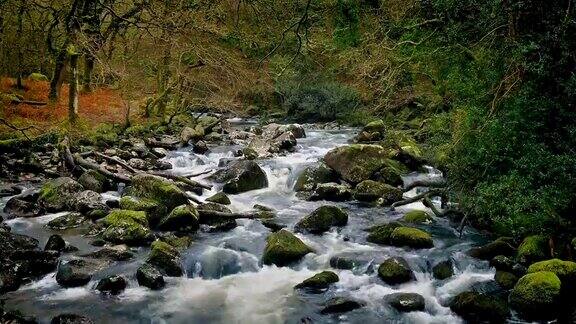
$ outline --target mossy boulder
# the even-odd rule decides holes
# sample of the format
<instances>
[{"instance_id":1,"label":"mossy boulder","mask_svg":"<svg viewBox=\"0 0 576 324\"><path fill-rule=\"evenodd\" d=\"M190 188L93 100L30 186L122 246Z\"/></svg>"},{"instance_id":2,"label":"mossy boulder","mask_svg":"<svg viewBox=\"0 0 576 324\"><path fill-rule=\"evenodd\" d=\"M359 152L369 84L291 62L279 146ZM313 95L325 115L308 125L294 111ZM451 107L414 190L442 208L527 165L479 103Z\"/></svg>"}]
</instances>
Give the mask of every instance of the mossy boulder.
<instances>
[{"instance_id":1,"label":"mossy boulder","mask_svg":"<svg viewBox=\"0 0 576 324\"><path fill-rule=\"evenodd\" d=\"M414 274L405 259L397 257L393 257L386 260L379 266L378 271L378 276L386 283L390 285L394 285L403 283L408 282L414 279Z\"/></svg>"},{"instance_id":2,"label":"mossy boulder","mask_svg":"<svg viewBox=\"0 0 576 324\"><path fill-rule=\"evenodd\" d=\"M230 164L228 168L220 170L209 178L220 183L224 183L223 190L226 193L231 194L235 194L268 187L268 182L266 174L256 162L252 161L240 160L241 161L236 161Z\"/></svg>"},{"instance_id":3,"label":"mossy boulder","mask_svg":"<svg viewBox=\"0 0 576 324\"><path fill-rule=\"evenodd\" d=\"M301 283L295 286L296 289L305 288L315 290L319 290L326 289L332 284L339 281L339 278L337 274L331 271L323 271L305 280Z\"/></svg>"},{"instance_id":4,"label":"mossy boulder","mask_svg":"<svg viewBox=\"0 0 576 324\"><path fill-rule=\"evenodd\" d=\"M368 229L369 234L366 241L373 243L385 245L390 245L391 243L390 238L394 229L403 226L399 223L395 222L392 222L387 224L379 225L374 226Z\"/></svg>"},{"instance_id":5,"label":"mossy boulder","mask_svg":"<svg viewBox=\"0 0 576 324\"><path fill-rule=\"evenodd\" d=\"M444 280L453 276L454 272L453 268L453 264L452 260L448 259L440 262L435 265L432 269L434 278L440 280Z\"/></svg>"},{"instance_id":6,"label":"mossy boulder","mask_svg":"<svg viewBox=\"0 0 576 324\"><path fill-rule=\"evenodd\" d=\"M403 192L399 189L390 185L372 180L364 180L356 186L355 191L354 198L360 201L371 202L378 200L380 197L384 200L383 204L389 205L397 201L402 200Z\"/></svg>"},{"instance_id":7,"label":"mossy boulder","mask_svg":"<svg viewBox=\"0 0 576 324\"><path fill-rule=\"evenodd\" d=\"M150 253L146 262L152 265L158 269L162 274L168 276L177 277L182 276L183 272L181 262L181 258L180 254L176 248L168 244L168 243L157 240L152 243Z\"/></svg>"},{"instance_id":8,"label":"mossy boulder","mask_svg":"<svg viewBox=\"0 0 576 324\"><path fill-rule=\"evenodd\" d=\"M329 151L324 158L325 163L339 174L341 178L351 183L356 184L369 179L379 170L385 165L385 161L388 157L388 152L382 147L377 145L373 145L353 144L355 145L342 146Z\"/></svg>"},{"instance_id":9,"label":"mossy boulder","mask_svg":"<svg viewBox=\"0 0 576 324\"><path fill-rule=\"evenodd\" d=\"M345 226L348 221L348 215L341 208L334 206L322 206L300 220L295 226L296 231L313 233L314 234L320 234L327 231L334 226Z\"/></svg>"},{"instance_id":10,"label":"mossy boulder","mask_svg":"<svg viewBox=\"0 0 576 324\"><path fill-rule=\"evenodd\" d=\"M138 198L130 196L123 196L119 201L119 205L121 209L128 210L137 211L141 211L145 212L148 220L151 226L153 227L157 225L163 217L165 217L168 212L165 206L157 201L152 199L144 198Z\"/></svg>"},{"instance_id":11,"label":"mossy boulder","mask_svg":"<svg viewBox=\"0 0 576 324\"><path fill-rule=\"evenodd\" d=\"M188 202L188 198L185 192L179 188L172 182L156 176L145 174L136 174L132 179L132 183L127 193L127 195L142 199L148 199L153 200L166 207L166 210L171 210L180 205L184 205Z\"/></svg>"},{"instance_id":12,"label":"mossy boulder","mask_svg":"<svg viewBox=\"0 0 576 324\"><path fill-rule=\"evenodd\" d=\"M517 276L510 272L504 271L499 271L496 271L494 279L502 289L506 290L510 290L514 287L518 280Z\"/></svg>"},{"instance_id":13,"label":"mossy boulder","mask_svg":"<svg viewBox=\"0 0 576 324\"><path fill-rule=\"evenodd\" d=\"M154 236L148 227L148 221L145 212L140 211L114 210L102 220L106 228L102 234L104 239L110 242L118 244L125 244L135 246L143 246L148 244L153 241Z\"/></svg>"},{"instance_id":14,"label":"mossy boulder","mask_svg":"<svg viewBox=\"0 0 576 324\"><path fill-rule=\"evenodd\" d=\"M323 163L321 161L318 165L314 166L308 167L302 172L301 172L296 181L294 187L294 191L313 191L318 184L334 182L338 181L338 176L336 172Z\"/></svg>"},{"instance_id":15,"label":"mossy boulder","mask_svg":"<svg viewBox=\"0 0 576 324\"><path fill-rule=\"evenodd\" d=\"M293 234L286 230L283 229L269 235L266 241L267 243L264 252L262 260L264 264L269 265L274 264L278 266L285 266L299 260L307 254L314 251Z\"/></svg>"},{"instance_id":16,"label":"mossy boulder","mask_svg":"<svg viewBox=\"0 0 576 324\"><path fill-rule=\"evenodd\" d=\"M86 189L101 193L109 189L108 179L100 173L94 170L88 170L81 175L78 179L78 182Z\"/></svg>"},{"instance_id":17,"label":"mossy boulder","mask_svg":"<svg viewBox=\"0 0 576 324\"><path fill-rule=\"evenodd\" d=\"M53 230L65 230L78 227L83 224L87 219L79 213L70 213L65 215L58 217L48 222L46 226Z\"/></svg>"},{"instance_id":18,"label":"mossy boulder","mask_svg":"<svg viewBox=\"0 0 576 324\"><path fill-rule=\"evenodd\" d=\"M393 186L399 186L403 185L402 175L409 173L409 170L403 165L399 162L391 159L386 159L382 168L374 174L373 179Z\"/></svg>"},{"instance_id":19,"label":"mossy boulder","mask_svg":"<svg viewBox=\"0 0 576 324\"><path fill-rule=\"evenodd\" d=\"M212 216L208 216L204 213L199 213L199 222L203 225L202 228L203 231L212 232L219 232L228 231L233 229L238 226L236 220L228 217ZM210 203L204 203L198 206L199 211L200 210L216 211L220 212L231 213L230 209L223 205L218 204L209 202Z\"/></svg>"},{"instance_id":20,"label":"mossy boulder","mask_svg":"<svg viewBox=\"0 0 576 324\"><path fill-rule=\"evenodd\" d=\"M68 177L61 177L47 182L42 187L39 194L38 202L42 208L50 212L55 212L65 210L73 210L76 201L75 196L84 190L84 187L76 181Z\"/></svg>"},{"instance_id":21,"label":"mossy boulder","mask_svg":"<svg viewBox=\"0 0 576 324\"><path fill-rule=\"evenodd\" d=\"M450 309L455 313L471 323L504 323L508 317L509 311L507 303L503 300L494 296L475 292L463 292L455 297L450 304Z\"/></svg>"},{"instance_id":22,"label":"mossy boulder","mask_svg":"<svg viewBox=\"0 0 576 324\"><path fill-rule=\"evenodd\" d=\"M540 235L533 235L525 238L518 248L517 256L517 260L521 263L527 265L531 264L535 262L549 259L551 257L550 252L549 240L546 236Z\"/></svg>"},{"instance_id":23,"label":"mossy boulder","mask_svg":"<svg viewBox=\"0 0 576 324\"><path fill-rule=\"evenodd\" d=\"M429 248L433 248L433 242L431 236L426 232L422 230L416 228L406 227L396 227L392 232L390 237L390 241L391 245L401 247L408 247L418 249Z\"/></svg>"},{"instance_id":24,"label":"mossy boulder","mask_svg":"<svg viewBox=\"0 0 576 324\"><path fill-rule=\"evenodd\" d=\"M308 200L313 201L317 201L322 200L339 202L340 201L349 201L352 197L352 192L349 186L344 184L339 184L332 182L328 183L324 183L318 184Z\"/></svg>"},{"instance_id":25,"label":"mossy boulder","mask_svg":"<svg viewBox=\"0 0 576 324\"><path fill-rule=\"evenodd\" d=\"M230 205L231 203L230 199L229 198L225 193L221 192L220 192L206 199L207 202L211 202L220 204L225 205Z\"/></svg>"},{"instance_id":26,"label":"mossy boulder","mask_svg":"<svg viewBox=\"0 0 576 324\"><path fill-rule=\"evenodd\" d=\"M406 223L415 224L430 224L434 222L434 218L424 211L420 210L413 210L408 212L402 217L401 221Z\"/></svg>"},{"instance_id":27,"label":"mossy boulder","mask_svg":"<svg viewBox=\"0 0 576 324\"><path fill-rule=\"evenodd\" d=\"M527 319L552 319L556 317L559 306L561 289L561 282L557 275L549 271L542 271L538 272L530 273L521 278L514 287L510 295L511 306L521 314L521 316Z\"/></svg>"},{"instance_id":28,"label":"mossy boulder","mask_svg":"<svg viewBox=\"0 0 576 324\"><path fill-rule=\"evenodd\" d=\"M168 231L195 232L199 229L199 216L198 212L194 206L190 205L182 205L176 207L165 217L159 222L158 227L159 230Z\"/></svg>"},{"instance_id":29,"label":"mossy boulder","mask_svg":"<svg viewBox=\"0 0 576 324\"><path fill-rule=\"evenodd\" d=\"M149 264L145 263L137 269L136 276L138 284L141 286L147 287L153 290L157 290L161 289L165 286L165 282L164 278L159 270L155 267Z\"/></svg>"},{"instance_id":30,"label":"mossy boulder","mask_svg":"<svg viewBox=\"0 0 576 324\"><path fill-rule=\"evenodd\" d=\"M508 256L512 256L516 254L516 250L510 243L506 238L500 238L483 246L470 249L467 253L471 256L479 259L488 261L499 255Z\"/></svg>"},{"instance_id":31,"label":"mossy boulder","mask_svg":"<svg viewBox=\"0 0 576 324\"><path fill-rule=\"evenodd\" d=\"M563 291L567 291L571 290L576 287L576 262L569 261L565 261L558 259L552 259L550 260L542 261L534 263L528 267L528 273L533 273L543 271L547 271L555 273L558 276L562 283Z\"/></svg>"}]
</instances>

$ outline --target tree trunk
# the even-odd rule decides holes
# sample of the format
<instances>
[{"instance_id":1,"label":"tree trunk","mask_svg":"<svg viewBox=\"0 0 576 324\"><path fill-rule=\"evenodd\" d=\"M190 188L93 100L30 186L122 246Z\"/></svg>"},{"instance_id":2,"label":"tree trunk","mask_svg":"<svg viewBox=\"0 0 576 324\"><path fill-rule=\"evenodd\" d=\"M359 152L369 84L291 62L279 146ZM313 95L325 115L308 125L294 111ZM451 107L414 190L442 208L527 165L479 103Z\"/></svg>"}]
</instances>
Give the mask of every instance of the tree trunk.
<instances>
[{"instance_id":1,"label":"tree trunk","mask_svg":"<svg viewBox=\"0 0 576 324\"><path fill-rule=\"evenodd\" d=\"M94 69L95 63L95 59L93 55L89 53L85 53L85 62L83 80L83 92L88 93L92 91L92 74Z\"/></svg>"},{"instance_id":2,"label":"tree trunk","mask_svg":"<svg viewBox=\"0 0 576 324\"><path fill-rule=\"evenodd\" d=\"M18 89L24 89L22 78L23 80L23 67L24 45L22 40L23 36L23 19L25 7L25 0L21 0L18 12L18 27L17 32L19 41L17 59L17 83L16 85Z\"/></svg>"},{"instance_id":3,"label":"tree trunk","mask_svg":"<svg viewBox=\"0 0 576 324\"><path fill-rule=\"evenodd\" d=\"M56 102L60 96L60 92L64 78L65 74L67 60L66 59L67 53L66 48L66 44L58 55L56 59L54 71L51 81L50 85L49 100L52 102Z\"/></svg>"},{"instance_id":4,"label":"tree trunk","mask_svg":"<svg viewBox=\"0 0 576 324\"><path fill-rule=\"evenodd\" d=\"M74 123L78 117L78 90L79 86L78 73L78 59L79 55L76 53L70 53L70 66L71 70L69 92L69 100L68 115L70 123Z\"/></svg>"}]
</instances>

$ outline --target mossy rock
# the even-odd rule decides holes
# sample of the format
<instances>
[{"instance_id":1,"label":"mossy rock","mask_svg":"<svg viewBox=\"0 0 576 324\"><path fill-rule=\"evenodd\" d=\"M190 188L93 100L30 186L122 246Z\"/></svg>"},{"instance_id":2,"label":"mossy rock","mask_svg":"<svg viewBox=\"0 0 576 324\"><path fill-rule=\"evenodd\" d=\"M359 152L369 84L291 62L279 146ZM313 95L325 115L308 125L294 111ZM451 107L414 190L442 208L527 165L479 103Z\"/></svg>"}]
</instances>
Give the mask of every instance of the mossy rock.
<instances>
[{"instance_id":1,"label":"mossy rock","mask_svg":"<svg viewBox=\"0 0 576 324\"><path fill-rule=\"evenodd\" d=\"M543 271L547 271L555 273L558 276L562 283L563 288L570 289L576 287L576 262L569 261L565 261L558 259L550 259L552 260L541 261L534 263L528 267L528 273L533 273Z\"/></svg>"},{"instance_id":2,"label":"mossy rock","mask_svg":"<svg viewBox=\"0 0 576 324\"><path fill-rule=\"evenodd\" d=\"M70 210L74 208L76 201L75 196L84 190L83 186L71 178L67 177L62 177L46 182L42 187L39 194L38 203L45 209L50 212L55 212L65 210Z\"/></svg>"},{"instance_id":3,"label":"mossy rock","mask_svg":"<svg viewBox=\"0 0 576 324\"><path fill-rule=\"evenodd\" d=\"M409 172L405 166L396 161L389 159L385 160L385 166L380 169L374 176L373 179L393 186L399 186L403 185L402 175L406 174Z\"/></svg>"},{"instance_id":4,"label":"mossy rock","mask_svg":"<svg viewBox=\"0 0 576 324\"><path fill-rule=\"evenodd\" d=\"M390 241L391 245L401 247L408 247L418 249L429 248L433 248L433 242L431 236L426 232L422 230L416 228L406 227L398 227L393 230L390 237Z\"/></svg>"},{"instance_id":5,"label":"mossy rock","mask_svg":"<svg viewBox=\"0 0 576 324\"><path fill-rule=\"evenodd\" d=\"M391 243L390 238L394 229L403 226L399 223L395 222L392 222L387 224L379 225L374 226L368 229L369 234L367 238L367 241L372 243L386 245L390 245Z\"/></svg>"},{"instance_id":6,"label":"mossy rock","mask_svg":"<svg viewBox=\"0 0 576 324\"><path fill-rule=\"evenodd\" d=\"M327 289L330 285L330 284L338 282L339 278L337 274L331 271L323 271L305 280L301 283L294 287L298 289L302 288L317 289Z\"/></svg>"},{"instance_id":7,"label":"mossy rock","mask_svg":"<svg viewBox=\"0 0 576 324\"><path fill-rule=\"evenodd\" d=\"M418 294L414 293L408 293L400 292L384 296L384 301L389 305L395 309L400 312L404 312L425 311L425 301L424 297Z\"/></svg>"},{"instance_id":8,"label":"mossy rock","mask_svg":"<svg viewBox=\"0 0 576 324\"><path fill-rule=\"evenodd\" d=\"M101 193L107 190L109 186L108 185L108 179L100 173L94 170L88 170L79 177L78 182L85 188L96 192Z\"/></svg>"},{"instance_id":9,"label":"mossy rock","mask_svg":"<svg viewBox=\"0 0 576 324\"><path fill-rule=\"evenodd\" d=\"M506 256L502 255L498 255L491 259L489 264L497 270L506 271L511 272L515 264L514 260Z\"/></svg>"},{"instance_id":10,"label":"mossy rock","mask_svg":"<svg viewBox=\"0 0 576 324\"><path fill-rule=\"evenodd\" d=\"M517 282L518 281L518 277L512 273L506 271L502 271L498 270L500 271L496 271L494 279L502 289L507 290L509 290L513 288Z\"/></svg>"},{"instance_id":11,"label":"mossy rock","mask_svg":"<svg viewBox=\"0 0 576 324\"><path fill-rule=\"evenodd\" d=\"M132 184L128 192L129 195L142 199L150 199L156 201L167 208L165 210L171 210L180 205L188 204L188 198L185 192L179 188L172 182L166 180L160 177L146 174L138 174L132 178Z\"/></svg>"},{"instance_id":12,"label":"mossy rock","mask_svg":"<svg viewBox=\"0 0 576 324\"><path fill-rule=\"evenodd\" d=\"M360 183L356 186L354 195L355 199L361 201L370 202L375 201L381 198L385 201L382 204L389 205L397 201L402 200L403 194L402 190L387 184L371 180L365 180Z\"/></svg>"},{"instance_id":13,"label":"mossy rock","mask_svg":"<svg viewBox=\"0 0 576 324\"><path fill-rule=\"evenodd\" d=\"M370 122L364 126L363 131L372 132L385 132L386 127L385 123L382 119L378 119L380 120L377 120Z\"/></svg>"},{"instance_id":14,"label":"mossy rock","mask_svg":"<svg viewBox=\"0 0 576 324\"><path fill-rule=\"evenodd\" d=\"M523 318L531 320L540 320L552 319L556 317L559 307L561 288L561 282L557 275L552 272L546 271L542 271L527 274L520 279L515 286L510 295L510 300L512 307L520 313Z\"/></svg>"},{"instance_id":15,"label":"mossy rock","mask_svg":"<svg viewBox=\"0 0 576 324\"><path fill-rule=\"evenodd\" d=\"M511 245L509 241L504 238L500 238L496 240L485 245L480 247L476 247L468 250L467 254L475 258L488 261L499 255L508 256L512 256L516 254L516 249Z\"/></svg>"},{"instance_id":16,"label":"mossy rock","mask_svg":"<svg viewBox=\"0 0 576 324\"><path fill-rule=\"evenodd\" d=\"M165 242L157 240L152 243L150 253L146 262L156 267L163 275L175 277L182 276L183 272L181 264L181 259L180 254L176 248Z\"/></svg>"},{"instance_id":17,"label":"mossy rock","mask_svg":"<svg viewBox=\"0 0 576 324\"><path fill-rule=\"evenodd\" d=\"M504 323L508 317L509 313L509 308L506 301L491 295L484 294L476 292L463 292L455 297L450 304L450 309L455 313L471 323Z\"/></svg>"},{"instance_id":18,"label":"mossy rock","mask_svg":"<svg viewBox=\"0 0 576 324\"><path fill-rule=\"evenodd\" d=\"M321 206L310 214L306 216L295 225L295 230L303 232L307 232L315 234L320 234L327 231L334 226L345 226L348 221L348 215L341 208L334 206Z\"/></svg>"},{"instance_id":19,"label":"mossy rock","mask_svg":"<svg viewBox=\"0 0 576 324\"><path fill-rule=\"evenodd\" d=\"M231 203L230 199L229 198L225 193L221 192L220 192L206 199L207 202L211 202L220 204L225 205L230 205Z\"/></svg>"},{"instance_id":20,"label":"mossy rock","mask_svg":"<svg viewBox=\"0 0 576 324\"><path fill-rule=\"evenodd\" d=\"M402 258L394 257L386 260L379 266L378 271L378 276L386 283L390 285L394 285L403 283L408 282L414 279L414 273L410 268L407 262Z\"/></svg>"},{"instance_id":21,"label":"mossy rock","mask_svg":"<svg viewBox=\"0 0 576 324\"><path fill-rule=\"evenodd\" d=\"M323 163L321 162L316 166L307 167L303 172L301 172L296 181L294 187L294 191L313 191L318 184L334 182L338 181L338 176L336 172Z\"/></svg>"},{"instance_id":22,"label":"mossy rock","mask_svg":"<svg viewBox=\"0 0 576 324\"><path fill-rule=\"evenodd\" d=\"M369 179L379 170L385 165L385 160L389 157L387 152L383 147L376 145L353 144L355 145L342 146L329 151L324 158L325 163L339 174L341 178L351 183L356 184Z\"/></svg>"},{"instance_id":23,"label":"mossy rock","mask_svg":"<svg viewBox=\"0 0 576 324\"><path fill-rule=\"evenodd\" d=\"M440 280L444 280L449 278L453 276L454 275L453 264L452 260L448 259L449 260L442 261L435 265L432 270L433 270L433 275L435 279Z\"/></svg>"},{"instance_id":24,"label":"mossy rock","mask_svg":"<svg viewBox=\"0 0 576 324\"><path fill-rule=\"evenodd\" d=\"M274 264L278 266L285 266L299 260L307 254L314 251L293 234L286 230L283 229L268 236L267 241L262 260L264 264L269 265Z\"/></svg>"},{"instance_id":25,"label":"mossy rock","mask_svg":"<svg viewBox=\"0 0 576 324\"><path fill-rule=\"evenodd\" d=\"M349 201L352 197L352 192L349 186L343 184L339 184L332 182L326 183L317 184L315 189L311 196L307 200L314 201L324 200L329 201Z\"/></svg>"},{"instance_id":26,"label":"mossy rock","mask_svg":"<svg viewBox=\"0 0 576 324\"><path fill-rule=\"evenodd\" d=\"M41 73L35 72L33 73L31 73L28 77L28 79L36 81L49 81L49 78L45 75Z\"/></svg>"},{"instance_id":27,"label":"mossy rock","mask_svg":"<svg viewBox=\"0 0 576 324\"><path fill-rule=\"evenodd\" d=\"M434 222L435 222L434 218L424 211L418 210L412 210L405 214L401 220L402 221L407 223L416 224L430 224Z\"/></svg>"},{"instance_id":28,"label":"mossy rock","mask_svg":"<svg viewBox=\"0 0 576 324\"><path fill-rule=\"evenodd\" d=\"M161 219L166 216L167 212L166 207L158 202L158 201L146 198L140 199L135 197L129 196L123 196L119 201L120 208L125 210L140 211L144 211L151 226L153 227L158 224Z\"/></svg>"},{"instance_id":29,"label":"mossy rock","mask_svg":"<svg viewBox=\"0 0 576 324\"><path fill-rule=\"evenodd\" d=\"M159 222L158 227L159 230L168 231L191 232L196 232L199 228L199 214L195 207L188 205L182 205L176 207L165 217Z\"/></svg>"},{"instance_id":30,"label":"mossy rock","mask_svg":"<svg viewBox=\"0 0 576 324\"><path fill-rule=\"evenodd\" d=\"M528 265L538 261L546 260L551 257L550 253L549 240L548 238L542 235L533 235L525 238L518 248L517 256L517 260L521 263Z\"/></svg>"},{"instance_id":31,"label":"mossy rock","mask_svg":"<svg viewBox=\"0 0 576 324\"><path fill-rule=\"evenodd\" d=\"M143 246L148 244L153 241L154 236L148 227L148 221L145 212L140 211L114 210L102 220L107 227L101 236L106 240L118 244L125 244L135 246Z\"/></svg>"},{"instance_id":32,"label":"mossy rock","mask_svg":"<svg viewBox=\"0 0 576 324\"><path fill-rule=\"evenodd\" d=\"M78 227L83 224L87 219L79 213L70 213L65 215L58 217L48 222L46 226L53 230L66 230Z\"/></svg>"}]
</instances>

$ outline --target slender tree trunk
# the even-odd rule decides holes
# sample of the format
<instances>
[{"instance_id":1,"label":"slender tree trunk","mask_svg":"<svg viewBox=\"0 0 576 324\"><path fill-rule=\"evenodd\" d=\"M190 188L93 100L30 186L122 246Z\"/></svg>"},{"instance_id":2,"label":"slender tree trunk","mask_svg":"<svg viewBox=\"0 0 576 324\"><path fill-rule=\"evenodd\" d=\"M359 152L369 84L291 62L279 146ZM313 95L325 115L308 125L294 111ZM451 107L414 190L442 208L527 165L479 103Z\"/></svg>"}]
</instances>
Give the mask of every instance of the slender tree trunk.
<instances>
[{"instance_id":1,"label":"slender tree trunk","mask_svg":"<svg viewBox=\"0 0 576 324\"><path fill-rule=\"evenodd\" d=\"M168 41L164 50L164 54L162 60L161 72L160 79L160 88L158 93L163 94L168 91L168 86L170 75L170 65L171 57L169 41ZM165 117L166 108L168 101L168 95L164 95L161 99L158 104L158 116Z\"/></svg>"},{"instance_id":2,"label":"slender tree trunk","mask_svg":"<svg viewBox=\"0 0 576 324\"><path fill-rule=\"evenodd\" d=\"M85 62L83 80L83 92L88 93L92 91L92 74L94 69L95 63L95 59L93 55L89 53L86 53L84 57L85 58Z\"/></svg>"},{"instance_id":3,"label":"slender tree trunk","mask_svg":"<svg viewBox=\"0 0 576 324\"><path fill-rule=\"evenodd\" d=\"M74 123L78 117L78 88L79 90L78 61L79 55L76 53L70 53L70 68L71 72L70 79L69 96L69 100L68 115L70 123Z\"/></svg>"},{"instance_id":4,"label":"slender tree trunk","mask_svg":"<svg viewBox=\"0 0 576 324\"><path fill-rule=\"evenodd\" d=\"M18 25L17 32L20 43L18 47L17 62L17 83L16 85L19 90L24 88L22 79L23 79L23 59L24 54L23 29L23 19L25 7L25 0L21 0L18 12Z\"/></svg>"},{"instance_id":5,"label":"slender tree trunk","mask_svg":"<svg viewBox=\"0 0 576 324\"><path fill-rule=\"evenodd\" d=\"M65 74L67 60L66 58L67 54L66 45L65 45L58 55L56 59L54 70L50 85L49 100L52 102L56 102L60 96L60 92L64 78Z\"/></svg>"}]
</instances>

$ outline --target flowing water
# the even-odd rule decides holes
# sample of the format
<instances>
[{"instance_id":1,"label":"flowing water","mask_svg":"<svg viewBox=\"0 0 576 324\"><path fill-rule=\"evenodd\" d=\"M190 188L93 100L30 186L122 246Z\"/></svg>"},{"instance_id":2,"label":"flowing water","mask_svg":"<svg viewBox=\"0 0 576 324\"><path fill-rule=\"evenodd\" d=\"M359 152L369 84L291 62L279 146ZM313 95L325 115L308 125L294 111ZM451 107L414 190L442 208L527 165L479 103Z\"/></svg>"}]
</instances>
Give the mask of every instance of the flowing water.
<instances>
[{"instance_id":1,"label":"flowing water","mask_svg":"<svg viewBox=\"0 0 576 324\"><path fill-rule=\"evenodd\" d=\"M394 210L355 203L308 202L298 198L292 188L297 176L305 167L313 165L331 149L346 144L354 134L354 129L327 130L307 129L307 137L298 140L298 151L285 156L259 161L269 179L268 188L231 196L233 211L248 211L256 203L277 209L277 221L291 229L299 219L323 204L337 204L349 213L348 226L319 235L296 234L317 252L308 255L299 263L290 267L263 266L260 261L269 230L257 220L237 220L239 226L226 233L196 233L193 245L182 254L186 276L179 278L167 278L167 287L159 292L139 287L134 277L137 267L144 262L149 249L139 248L136 261L119 263L97 274L86 287L65 289L57 285L54 273L6 295L7 306L35 316L42 322L48 322L53 316L66 312L88 315L98 323L332 323L340 322L359 323L385 322L390 323L458 323L462 320L444 306L449 299L459 293L471 289L490 291L494 272L487 263L472 259L463 252L483 240L474 232L465 230L462 239L447 220L441 219L427 228L433 236L435 247L426 251L380 246L366 242L365 228L398 219L409 209L426 209L420 202ZM197 155L186 149L171 152L167 158L176 173L194 173L217 168L221 159L232 159L237 146L214 147L208 155ZM381 261L392 256L404 257L415 272L416 281L396 286L388 286L379 279L375 271ZM425 297L426 307L425 312L397 313L383 302L384 296L395 292L415 292ZM295 285L325 268L333 270L341 279L323 294L311 294L292 289ZM43 225L61 213L30 219L15 219L7 222L15 232L37 237L43 245L52 233ZM320 315L323 303L335 296L351 297L366 302L366 307L340 315ZM110 274L122 274L129 280L129 287L118 297L103 296L93 289L98 280ZM364 266L350 270L331 269L329 263L332 255L353 255L366 261ZM451 257L456 269L453 277L443 281L435 280L431 274L431 265ZM96 250L78 231L65 232L65 239L80 249L80 253ZM427 174L414 174L403 179L408 182L419 178L442 176L431 168ZM210 193L206 193L199 199L204 199L220 189L215 187ZM108 193L107 198L113 197L116 193Z\"/></svg>"}]
</instances>

